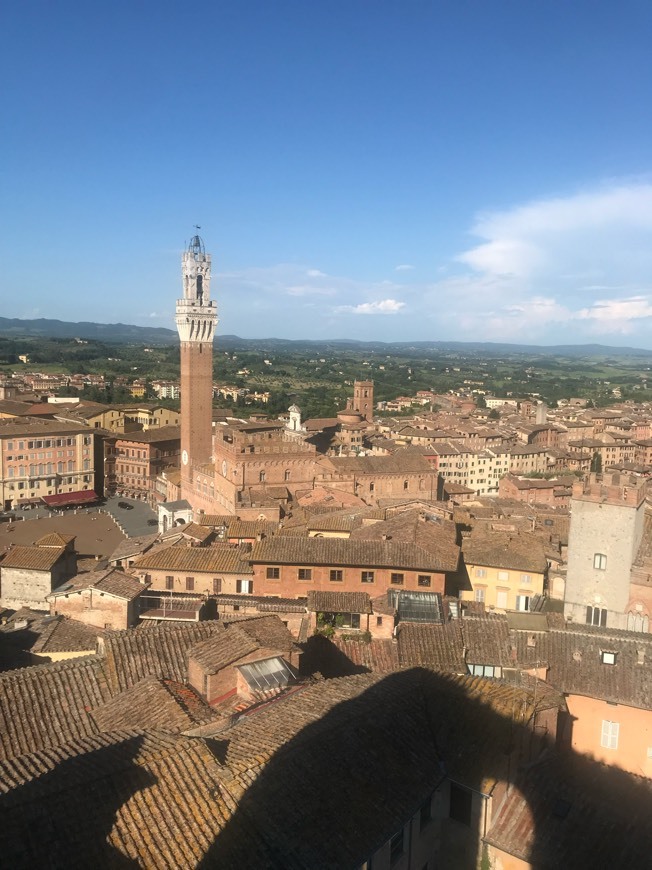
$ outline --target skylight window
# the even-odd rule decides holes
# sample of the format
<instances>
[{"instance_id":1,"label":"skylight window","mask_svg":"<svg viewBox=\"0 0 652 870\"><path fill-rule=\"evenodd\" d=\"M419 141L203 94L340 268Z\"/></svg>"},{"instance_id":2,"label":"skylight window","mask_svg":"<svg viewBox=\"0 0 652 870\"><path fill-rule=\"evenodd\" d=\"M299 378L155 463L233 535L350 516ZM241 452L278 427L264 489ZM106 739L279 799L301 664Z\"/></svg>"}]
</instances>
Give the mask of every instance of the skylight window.
<instances>
[{"instance_id":1,"label":"skylight window","mask_svg":"<svg viewBox=\"0 0 652 870\"><path fill-rule=\"evenodd\" d=\"M239 669L252 691L263 691L283 687L294 681L294 676L290 668L282 658L278 657L271 658L240 665Z\"/></svg>"}]
</instances>

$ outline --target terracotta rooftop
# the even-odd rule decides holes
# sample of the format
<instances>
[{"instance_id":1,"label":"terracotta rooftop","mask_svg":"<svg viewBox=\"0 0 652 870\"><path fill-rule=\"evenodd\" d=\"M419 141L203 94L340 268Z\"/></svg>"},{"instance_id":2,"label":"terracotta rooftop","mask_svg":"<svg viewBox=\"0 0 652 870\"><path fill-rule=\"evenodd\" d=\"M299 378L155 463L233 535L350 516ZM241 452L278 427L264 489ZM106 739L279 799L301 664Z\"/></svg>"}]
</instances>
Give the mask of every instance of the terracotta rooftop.
<instances>
[{"instance_id":1,"label":"terracotta rooftop","mask_svg":"<svg viewBox=\"0 0 652 870\"><path fill-rule=\"evenodd\" d=\"M125 539L121 541L109 557L109 562L114 562L147 552L156 542L159 534L155 533L150 535L140 536Z\"/></svg>"},{"instance_id":2,"label":"terracotta rooftop","mask_svg":"<svg viewBox=\"0 0 652 870\"><path fill-rule=\"evenodd\" d=\"M339 473L376 474L433 473L433 468L419 451L414 451L408 448L396 451L393 455L384 456L352 457L334 457L329 460L335 470Z\"/></svg>"},{"instance_id":3,"label":"terracotta rooftop","mask_svg":"<svg viewBox=\"0 0 652 870\"><path fill-rule=\"evenodd\" d=\"M370 598L367 593L359 592L332 591L328 590L323 591L312 590L308 592L307 609L312 612L358 613L367 614L372 612Z\"/></svg>"},{"instance_id":4,"label":"terracotta rooftop","mask_svg":"<svg viewBox=\"0 0 652 870\"><path fill-rule=\"evenodd\" d=\"M445 571L450 570L451 561L448 553L432 553L412 544L389 541L373 541L331 538L310 538L290 536L277 536L254 544L250 558L253 563L275 563L280 564L353 566L431 571Z\"/></svg>"},{"instance_id":5,"label":"terracotta rooftop","mask_svg":"<svg viewBox=\"0 0 652 870\"><path fill-rule=\"evenodd\" d=\"M441 624L398 623L397 632L397 645L398 659L401 667L429 667L443 672L457 674L467 674L467 668L463 653L462 620L457 619Z\"/></svg>"},{"instance_id":6,"label":"terracotta rooftop","mask_svg":"<svg viewBox=\"0 0 652 870\"><path fill-rule=\"evenodd\" d=\"M110 568L106 569L79 574L51 592L49 597L54 596L66 595L92 588L111 595L129 600L136 598L147 588L147 584L143 584L129 575L118 569Z\"/></svg>"},{"instance_id":7,"label":"terracotta rooftop","mask_svg":"<svg viewBox=\"0 0 652 870\"><path fill-rule=\"evenodd\" d=\"M218 635L212 636L188 649L188 658L198 664L205 673L214 674L231 664L254 652L260 648L259 642L246 632L242 631L238 626L234 625Z\"/></svg>"},{"instance_id":8,"label":"terracotta rooftop","mask_svg":"<svg viewBox=\"0 0 652 870\"><path fill-rule=\"evenodd\" d=\"M258 615L249 615L244 618L237 618L237 627L245 632L263 646L285 652L289 652L297 649L294 637L279 617L273 614L262 613ZM236 614L224 614L223 621L227 625L235 619Z\"/></svg>"},{"instance_id":9,"label":"terracotta rooftop","mask_svg":"<svg viewBox=\"0 0 652 870\"><path fill-rule=\"evenodd\" d=\"M75 535L64 534L57 532L52 532L35 541L35 546L46 547L64 547L68 544L75 541L76 537Z\"/></svg>"},{"instance_id":10,"label":"terracotta rooftop","mask_svg":"<svg viewBox=\"0 0 652 870\"><path fill-rule=\"evenodd\" d=\"M209 721L213 718L213 711L196 692L185 684L177 681L147 677L105 703L91 711L91 716L100 731L139 728L161 728L172 731L186 730Z\"/></svg>"},{"instance_id":11,"label":"terracotta rooftop","mask_svg":"<svg viewBox=\"0 0 652 870\"><path fill-rule=\"evenodd\" d=\"M63 555L65 551L65 547L47 546L22 546L18 545L8 551L0 564L0 568L26 569L40 571L50 571Z\"/></svg>"},{"instance_id":12,"label":"terracotta rooftop","mask_svg":"<svg viewBox=\"0 0 652 870\"><path fill-rule=\"evenodd\" d=\"M182 571L217 574L249 574L254 573L247 559L243 557L242 551L236 546L224 544L215 544L210 547L178 547L174 546L144 555L135 562L134 568L139 571L156 570Z\"/></svg>"},{"instance_id":13,"label":"terracotta rooftop","mask_svg":"<svg viewBox=\"0 0 652 870\"><path fill-rule=\"evenodd\" d=\"M422 510L414 509L398 513L382 522L373 523L354 530L350 537L355 540L382 540L386 538L391 541L415 545L436 555L444 570L452 572L458 568L460 549L455 542L456 536L455 524L439 518L426 519Z\"/></svg>"},{"instance_id":14,"label":"terracotta rooftop","mask_svg":"<svg viewBox=\"0 0 652 870\"><path fill-rule=\"evenodd\" d=\"M172 441L180 439L180 426L169 425L171 426L153 427L146 430L127 433L115 433L118 440L122 442L147 443L153 443L165 441Z\"/></svg>"},{"instance_id":15,"label":"terracotta rooftop","mask_svg":"<svg viewBox=\"0 0 652 870\"><path fill-rule=\"evenodd\" d=\"M520 535L503 532L494 531L490 534L485 534L472 535L463 541L462 548L464 559L467 565L477 565L521 571L531 571L537 573L544 573L547 567L547 563L543 543L531 535Z\"/></svg>"},{"instance_id":16,"label":"terracotta rooftop","mask_svg":"<svg viewBox=\"0 0 652 870\"><path fill-rule=\"evenodd\" d=\"M369 642L362 641L356 637L336 636L330 641L356 668L373 673L387 673L398 670L399 665L397 646L393 640L374 639Z\"/></svg>"},{"instance_id":17,"label":"terracotta rooftop","mask_svg":"<svg viewBox=\"0 0 652 870\"><path fill-rule=\"evenodd\" d=\"M5 758L55 746L65 741L92 734L97 730L87 711L110 699L110 692L102 660L94 656L53 664L41 665L0 674L0 758Z\"/></svg>"},{"instance_id":18,"label":"terracotta rooftop","mask_svg":"<svg viewBox=\"0 0 652 870\"><path fill-rule=\"evenodd\" d=\"M205 621L191 624L165 624L148 627L107 632L104 639L104 647L106 658L105 669L112 691L116 693L129 688L144 678L150 676L183 682L187 676L187 654L189 649L200 641L224 631L224 625L218 621Z\"/></svg>"}]
</instances>

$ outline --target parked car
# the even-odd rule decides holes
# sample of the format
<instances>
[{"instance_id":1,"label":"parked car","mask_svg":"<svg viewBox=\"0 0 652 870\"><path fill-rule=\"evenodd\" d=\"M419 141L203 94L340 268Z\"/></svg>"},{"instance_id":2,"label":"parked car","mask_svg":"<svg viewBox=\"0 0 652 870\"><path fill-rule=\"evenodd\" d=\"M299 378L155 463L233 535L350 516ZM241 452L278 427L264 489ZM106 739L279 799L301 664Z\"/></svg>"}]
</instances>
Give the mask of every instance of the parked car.
<instances>
[{"instance_id":1,"label":"parked car","mask_svg":"<svg viewBox=\"0 0 652 870\"><path fill-rule=\"evenodd\" d=\"M158 520L156 519L149 519L146 523L150 526L158 526Z\"/></svg>"},{"instance_id":2,"label":"parked car","mask_svg":"<svg viewBox=\"0 0 652 870\"><path fill-rule=\"evenodd\" d=\"M125 510L131 510L133 509L133 505L129 503L122 501L118 503L118 507Z\"/></svg>"}]
</instances>

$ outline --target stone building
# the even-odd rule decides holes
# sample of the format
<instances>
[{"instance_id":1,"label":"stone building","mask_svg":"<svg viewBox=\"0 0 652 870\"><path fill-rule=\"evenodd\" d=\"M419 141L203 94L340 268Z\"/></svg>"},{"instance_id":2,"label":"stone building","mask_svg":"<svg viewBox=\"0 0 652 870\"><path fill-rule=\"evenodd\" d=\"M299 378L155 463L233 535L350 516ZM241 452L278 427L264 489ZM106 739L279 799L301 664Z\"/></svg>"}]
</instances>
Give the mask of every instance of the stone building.
<instances>
[{"instance_id":1,"label":"stone building","mask_svg":"<svg viewBox=\"0 0 652 870\"><path fill-rule=\"evenodd\" d=\"M645 518L645 482L632 476L614 473L610 474L591 474L589 478L574 485L571 503L571 519L568 549L568 565L564 611L566 618L577 622L619 628L627 628L627 615L630 598L630 573L636 559L643 537Z\"/></svg>"},{"instance_id":2,"label":"stone building","mask_svg":"<svg viewBox=\"0 0 652 870\"><path fill-rule=\"evenodd\" d=\"M137 624L140 611L140 598L147 586L124 572L110 568L105 570L83 573L54 589L47 597L51 615L69 617L79 622L100 628L117 630L129 628Z\"/></svg>"},{"instance_id":3,"label":"stone building","mask_svg":"<svg viewBox=\"0 0 652 870\"><path fill-rule=\"evenodd\" d=\"M0 602L5 607L13 609L24 607L40 610L48 610L47 596L57 587L76 573L76 554L74 548L75 537L52 532L42 538L33 546L16 546L11 548L0 563Z\"/></svg>"}]
</instances>

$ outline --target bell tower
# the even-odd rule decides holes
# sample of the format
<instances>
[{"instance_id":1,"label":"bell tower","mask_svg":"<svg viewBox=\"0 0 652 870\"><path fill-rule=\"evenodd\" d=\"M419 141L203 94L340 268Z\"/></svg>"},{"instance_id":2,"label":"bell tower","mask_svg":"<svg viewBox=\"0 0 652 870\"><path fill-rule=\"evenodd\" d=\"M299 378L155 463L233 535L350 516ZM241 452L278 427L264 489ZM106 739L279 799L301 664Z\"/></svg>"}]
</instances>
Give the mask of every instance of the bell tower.
<instances>
[{"instance_id":1,"label":"bell tower","mask_svg":"<svg viewBox=\"0 0 652 870\"><path fill-rule=\"evenodd\" d=\"M212 451L212 402L213 346L214 331L217 320L216 303L210 299L211 256L205 252L205 247L201 238L195 234L182 258L183 297L176 302L176 322L180 340L181 439L181 473L182 497L191 500L192 492L192 468L210 463Z\"/></svg>"}]
</instances>

